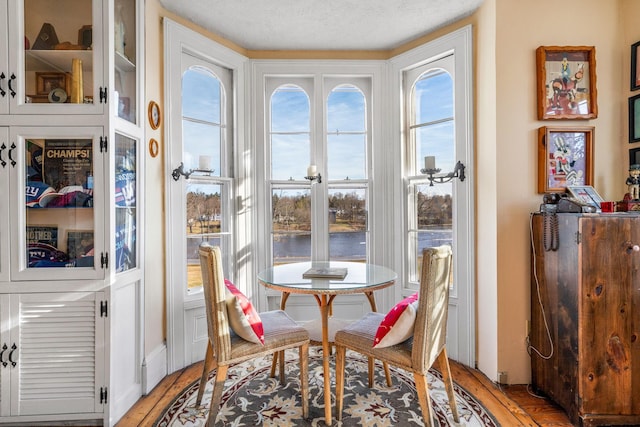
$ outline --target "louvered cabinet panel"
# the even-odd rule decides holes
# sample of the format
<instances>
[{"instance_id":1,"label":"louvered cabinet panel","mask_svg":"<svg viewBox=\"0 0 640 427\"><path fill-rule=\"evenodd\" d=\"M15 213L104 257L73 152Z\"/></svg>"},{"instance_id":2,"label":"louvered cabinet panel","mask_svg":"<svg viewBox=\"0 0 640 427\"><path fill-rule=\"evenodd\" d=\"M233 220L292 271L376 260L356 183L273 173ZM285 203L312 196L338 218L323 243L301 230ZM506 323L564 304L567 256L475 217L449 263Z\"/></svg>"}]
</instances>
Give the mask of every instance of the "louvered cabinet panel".
<instances>
[{"instance_id":1,"label":"louvered cabinet panel","mask_svg":"<svg viewBox=\"0 0 640 427\"><path fill-rule=\"evenodd\" d=\"M104 321L100 316L100 305L102 293L86 292L68 293L22 294L11 295L12 328L11 345L16 344L17 363L11 370L11 416L30 415L103 412L101 400L101 389L104 385Z\"/></svg>"},{"instance_id":2,"label":"louvered cabinet panel","mask_svg":"<svg viewBox=\"0 0 640 427\"><path fill-rule=\"evenodd\" d=\"M11 336L10 321L10 300L8 296L0 295L0 416L5 416L10 414L11 393L10 372L7 361Z\"/></svg>"}]
</instances>

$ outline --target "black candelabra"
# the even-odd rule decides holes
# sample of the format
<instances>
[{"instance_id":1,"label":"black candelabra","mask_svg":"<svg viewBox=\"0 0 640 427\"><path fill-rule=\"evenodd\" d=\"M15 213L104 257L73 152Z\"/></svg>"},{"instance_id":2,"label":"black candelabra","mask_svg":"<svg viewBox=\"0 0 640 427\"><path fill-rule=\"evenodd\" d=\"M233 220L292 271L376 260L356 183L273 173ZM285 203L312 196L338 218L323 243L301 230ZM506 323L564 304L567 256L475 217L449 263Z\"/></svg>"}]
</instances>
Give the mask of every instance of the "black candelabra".
<instances>
[{"instance_id":1,"label":"black candelabra","mask_svg":"<svg viewBox=\"0 0 640 427\"><path fill-rule=\"evenodd\" d=\"M461 182L465 180L465 166L459 160L455 166L453 171L443 175L433 176L440 173L442 169L436 168L424 168L419 171L426 176L429 181L431 187L436 183L445 183L450 181L454 178L459 178Z\"/></svg>"}]
</instances>

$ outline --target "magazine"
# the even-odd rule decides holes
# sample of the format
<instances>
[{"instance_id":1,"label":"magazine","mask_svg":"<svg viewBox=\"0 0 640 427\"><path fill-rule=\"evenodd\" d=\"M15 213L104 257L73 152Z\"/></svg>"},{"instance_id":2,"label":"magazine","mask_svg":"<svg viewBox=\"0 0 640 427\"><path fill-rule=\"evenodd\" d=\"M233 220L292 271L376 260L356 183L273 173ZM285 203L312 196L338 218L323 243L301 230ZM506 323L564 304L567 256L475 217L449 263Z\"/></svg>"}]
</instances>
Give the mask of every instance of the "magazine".
<instances>
[{"instance_id":1,"label":"magazine","mask_svg":"<svg viewBox=\"0 0 640 427\"><path fill-rule=\"evenodd\" d=\"M341 280L345 278L347 274L347 268L328 268L311 268L304 273L303 274L303 278L308 279L316 278L329 279L337 279Z\"/></svg>"},{"instance_id":2,"label":"magazine","mask_svg":"<svg viewBox=\"0 0 640 427\"><path fill-rule=\"evenodd\" d=\"M57 191L65 187L72 186L78 186L82 188L89 188L89 181L93 174L93 156L92 147L93 141L90 139L59 140L55 139L47 139L44 146L43 173L43 181Z\"/></svg>"},{"instance_id":3,"label":"magazine","mask_svg":"<svg viewBox=\"0 0 640 427\"><path fill-rule=\"evenodd\" d=\"M58 244L58 226L38 225L39 226L31 225L27 225L26 230L26 238L28 244L39 243L49 244L50 245L57 248Z\"/></svg>"}]
</instances>

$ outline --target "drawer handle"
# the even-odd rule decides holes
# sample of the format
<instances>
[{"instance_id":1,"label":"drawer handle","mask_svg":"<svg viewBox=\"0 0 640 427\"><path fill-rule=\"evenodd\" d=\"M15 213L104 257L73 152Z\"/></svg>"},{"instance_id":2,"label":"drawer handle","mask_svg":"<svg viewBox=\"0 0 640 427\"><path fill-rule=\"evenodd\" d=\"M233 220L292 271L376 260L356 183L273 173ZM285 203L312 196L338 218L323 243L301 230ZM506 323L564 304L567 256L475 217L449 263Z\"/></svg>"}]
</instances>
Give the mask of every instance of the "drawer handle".
<instances>
[{"instance_id":1,"label":"drawer handle","mask_svg":"<svg viewBox=\"0 0 640 427\"><path fill-rule=\"evenodd\" d=\"M6 92L0 85L0 96L4 98L6 96ZM6 78L6 77L3 71L0 75L0 82Z\"/></svg>"},{"instance_id":2,"label":"drawer handle","mask_svg":"<svg viewBox=\"0 0 640 427\"><path fill-rule=\"evenodd\" d=\"M3 360L3 357L5 352L8 348L5 342L4 344L1 351L0 352L0 363L2 363L2 366L5 367L7 366L7 362Z\"/></svg>"},{"instance_id":3,"label":"drawer handle","mask_svg":"<svg viewBox=\"0 0 640 427\"><path fill-rule=\"evenodd\" d=\"M12 344L11 350L9 354L8 359L12 366L13 367L15 367L17 363L17 361L13 361L12 357L14 353L17 349L17 347L15 343Z\"/></svg>"},{"instance_id":4,"label":"drawer handle","mask_svg":"<svg viewBox=\"0 0 640 427\"><path fill-rule=\"evenodd\" d=\"M15 143L12 143L12 144L8 152L9 159L11 162L11 166L15 168L16 162L12 157L12 155L11 155L13 150L17 148L16 147Z\"/></svg>"},{"instance_id":5,"label":"drawer handle","mask_svg":"<svg viewBox=\"0 0 640 427\"><path fill-rule=\"evenodd\" d=\"M0 147L0 164L3 168L5 167L7 163L2 157L2 152L8 147L3 143Z\"/></svg>"},{"instance_id":6,"label":"drawer handle","mask_svg":"<svg viewBox=\"0 0 640 427\"><path fill-rule=\"evenodd\" d=\"M12 83L16 78L15 74L12 73L8 82L8 87L10 91L11 96L14 97L15 97L16 93L14 89L12 87Z\"/></svg>"}]
</instances>

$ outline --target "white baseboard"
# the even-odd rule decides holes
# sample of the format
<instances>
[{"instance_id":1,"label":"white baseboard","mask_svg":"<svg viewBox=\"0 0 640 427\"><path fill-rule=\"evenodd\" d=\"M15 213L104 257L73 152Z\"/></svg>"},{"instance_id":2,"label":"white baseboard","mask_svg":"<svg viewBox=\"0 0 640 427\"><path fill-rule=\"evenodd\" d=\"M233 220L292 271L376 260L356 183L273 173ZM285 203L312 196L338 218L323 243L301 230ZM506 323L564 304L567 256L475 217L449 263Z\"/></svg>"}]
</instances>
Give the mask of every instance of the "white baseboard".
<instances>
[{"instance_id":1,"label":"white baseboard","mask_svg":"<svg viewBox=\"0 0 640 427\"><path fill-rule=\"evenodd\" d=\"M142 391L145 395L152 391L155 386L167 375L167 348L166 343L164 343L156 348L148 355L144 358L142 369Z\"/></svg>"}]
</instances>

